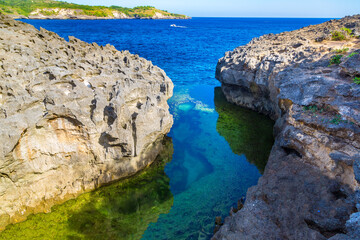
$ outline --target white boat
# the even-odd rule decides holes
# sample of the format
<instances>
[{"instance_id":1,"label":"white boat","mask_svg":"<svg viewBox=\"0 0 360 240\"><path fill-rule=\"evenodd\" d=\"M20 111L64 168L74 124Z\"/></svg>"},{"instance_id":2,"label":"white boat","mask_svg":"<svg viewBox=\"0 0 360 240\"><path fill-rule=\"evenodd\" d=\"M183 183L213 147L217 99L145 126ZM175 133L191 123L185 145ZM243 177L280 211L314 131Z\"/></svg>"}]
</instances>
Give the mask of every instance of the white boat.
<instances>
[{"instance_id":1,"label":"white boat","mask_svg":"<svg viewBox=\"0 0 360 240\"><path fill-rule=\"evenodd\" d=\"M171 24L170 27L183 28L188 28L184 26L179 26L175 24Z\"/></svg>"}]
</instances>

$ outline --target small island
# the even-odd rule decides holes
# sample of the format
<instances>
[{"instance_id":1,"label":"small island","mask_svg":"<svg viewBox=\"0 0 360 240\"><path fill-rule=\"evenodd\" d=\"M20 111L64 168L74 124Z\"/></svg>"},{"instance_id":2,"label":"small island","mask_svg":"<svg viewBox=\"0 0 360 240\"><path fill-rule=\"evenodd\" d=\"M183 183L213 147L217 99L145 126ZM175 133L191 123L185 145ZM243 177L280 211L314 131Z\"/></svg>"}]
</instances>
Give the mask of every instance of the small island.
<instances>
[{"instance_id":1,"label":"small island","mask_svg":"<svg viewBox=\"0 0 360 240\"><path fill-rule=\"evenodd\" d=\"M2 0L0 3L0 13L19 19L84 19L82 20L89 19L191 19L188 16L179 14L170 13L164 10L160 10L150 6L141 6L132 8L128 8L116 6L112 6L108 7L104 6L96 6L82 5L60 1L50 0L19 0L15 1L11 0Z\"/></svg>"}]
</instances>

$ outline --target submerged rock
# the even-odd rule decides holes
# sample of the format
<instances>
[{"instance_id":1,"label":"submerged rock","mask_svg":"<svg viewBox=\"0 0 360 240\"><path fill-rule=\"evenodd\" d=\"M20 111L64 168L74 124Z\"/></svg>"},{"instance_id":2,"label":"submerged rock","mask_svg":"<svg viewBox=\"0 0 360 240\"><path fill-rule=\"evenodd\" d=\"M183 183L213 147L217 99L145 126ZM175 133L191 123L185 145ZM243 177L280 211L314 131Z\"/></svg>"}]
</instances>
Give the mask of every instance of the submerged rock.
<instances>
[{"instance_id":1,"label":"submerged rock","mask_svg":"<svg viewBox=\"0 0 360 240\"><path fill-rule=\"evenodd\" d=\"M72 37L67 42L56 34L43 29L39 31L30 25L0 16L0 143L0 230L8 224L24 220L29 213L48 212L51 206L115 180L129 176L149 165L156 157L162 148L161 140L170 130L173 120L168 110L167 100L172 96L173 84L163 71L148 61L126 51L120 52L112 46L99 46L95 43L89 44Z\"/></svg>"},{"instance_id":2,"label":"submerged rock","mask_svg":"<svg viewBox=\"0 0 360 240\"><path fill-rule=\"evenodd\" d=\"M276 140L263 176L256 187L249 189L244 208L226 219L225 223L212 239L329 239L356 239L360 237L356 230L360 229L356 206L360 200L359 195L360 127L360 85L354 83L353 79L360 76L359 37L347 35L347 41L332 41L331 34L336 31L343 31L346 26L355 35L359 33L360 15L338 19L318 25L306 27L296 31L265 35L254 39L248 44L225 54L217 66L216 77L222 84L222 89L228 101L267 114L276 121L274 129ZM343 55L338 62L333 57L337 55Z\"/></svg>"}]
</instances>

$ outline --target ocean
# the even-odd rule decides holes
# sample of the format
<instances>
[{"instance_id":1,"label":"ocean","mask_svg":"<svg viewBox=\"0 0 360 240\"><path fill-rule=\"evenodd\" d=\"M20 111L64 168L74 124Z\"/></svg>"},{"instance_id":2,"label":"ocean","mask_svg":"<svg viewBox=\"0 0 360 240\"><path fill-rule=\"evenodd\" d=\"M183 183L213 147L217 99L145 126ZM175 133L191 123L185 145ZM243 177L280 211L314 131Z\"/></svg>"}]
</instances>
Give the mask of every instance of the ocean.
<instances>
[{"instance_id":1,"label":"ocean","mask_svg":"<svg viewBox=\"0 0 360 240\"><path fill-rule=\"evenodd\" d=\"M31 24L38 28L42 27L55 32L65 39L72 35L88 43L95 42L100 45L112 44L119 50L128 50L145 58L164 70L175 84L174 95L169 101L170 109L175 121L169 136L172 140L171 147L174 153L164 165L152 167L141 175L125 184L116 183L53 208L52 213L31 216L28 221L11 226L0 235L0 239L14 238L21 239L150 239L158 240L165 239L210 239L213 233L216 216L227 217L231 207L236 207L239 199L246 196L247 189L256 184L263 171L273 142L272 129L274 122L262 115L227 103L214 76L217 62L226 52L249 42L252 38L267 34L294 30L302 27L327 21L329 19L251 18L194 18L190 20L20 20Z\"/></svg>"}]
</instances>

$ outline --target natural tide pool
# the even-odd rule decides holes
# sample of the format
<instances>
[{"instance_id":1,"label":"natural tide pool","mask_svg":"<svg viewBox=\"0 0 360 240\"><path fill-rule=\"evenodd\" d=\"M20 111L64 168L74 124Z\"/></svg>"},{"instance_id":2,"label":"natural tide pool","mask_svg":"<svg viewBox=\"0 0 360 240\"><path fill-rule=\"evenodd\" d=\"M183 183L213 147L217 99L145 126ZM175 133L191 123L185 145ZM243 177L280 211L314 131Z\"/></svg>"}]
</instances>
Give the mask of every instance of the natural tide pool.
<instances>
[{"instance_id":1,"label":"natural tide pool","mask_svg":"<svg viewBox=\"0 0 360 240\"><path fill-rule=\"evenodd\" d=\"M174 96L169 100L170 110L174 117L174 125L167 140L163 142L167 147L154 164L132 178L117 182L52 208L52 213L32 215L27 221L10 226L0 234L0 239L152 239L210 239L213 233L215 216L228 216L231 206L236 206L238 199L245 195L248 188L256 184L263 171L273 142L272 133L273 122L263 115L227 103L214 76L217 59L223 56L224 52L246 43L252 38L267 33L293 30L311 24L323 22L327 19L237 19L195 18L191 20L164 20L160 21L132 20L77 21L73 20L23 20L29 23L53 31L64 37L73 35L87 42L96 42L103 45L110 43L118 49L127 49L131 52L146 58L165 70L175 84ZM173 23L188 28L170 28Z\"/></svg>"},{"instance_id":2,"label":"natural tide pool","mask_svg":"<svg viewBox=\"0 0 360 240\"><path fill-rule=\"evenodd\" d=\"M227 216L231 207L236 205L238 199L245 195L248 188L256 184L262 172L272 145L272 130L273 122L260 114L227 103L219 87L201 86L176 87L174 97L169 101L175 122L168 139L164 143L167 147L150 167L133 177L82 195L61 205L53 207L51 213L32 215L27 221L10 226L0 234L0 239L142 239L208 239L212 236L216 216ZM250 160L243 154L249 154Z\"/></svg>"}]
</instances>

